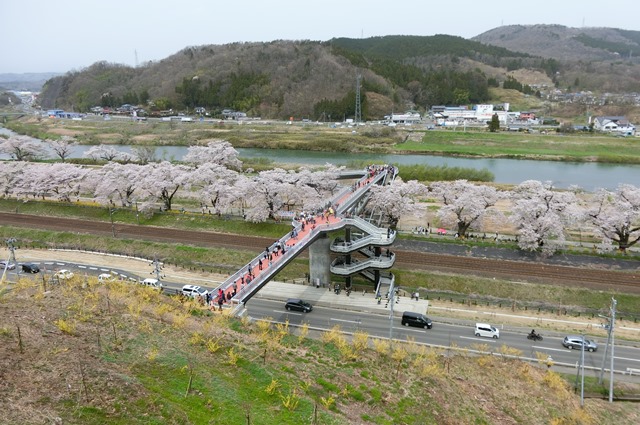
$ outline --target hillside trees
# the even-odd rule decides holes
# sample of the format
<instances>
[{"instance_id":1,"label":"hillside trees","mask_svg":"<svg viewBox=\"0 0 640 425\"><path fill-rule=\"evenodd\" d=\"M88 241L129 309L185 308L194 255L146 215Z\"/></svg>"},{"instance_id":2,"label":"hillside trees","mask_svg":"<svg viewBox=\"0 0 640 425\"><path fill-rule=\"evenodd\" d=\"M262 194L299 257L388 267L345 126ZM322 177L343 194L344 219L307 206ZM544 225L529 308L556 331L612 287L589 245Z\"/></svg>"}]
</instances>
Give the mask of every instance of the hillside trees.
<instances>
[{"instance_id":1,"label":"hillside trees","mask_svg":"<svg viewBox=\"0 0 640 425\"><path fill-rule=\"evenodd\" d=\"M484 230L485 222L491 219L501 221L504 217L500 211L494 208L497 202L507 196L503 193L490 186L472 184L465 180L459 180L452 182L436 182L431 185L430 189L443 206L438 210L437 215L442 225L455 227L459 238L465 238L469 229Z\"/></svg>"},{"instance_id":2,"label":"hillside trees","mask_svg":"<svg viewBox=\"0 0 640 425\"><path fill-rule=\"evenodd\" d=\"M636 244L640 239L640 189L631 185L620 185L614 192L602 189L597 192L594 201L585 207L585 219L593 226L595 231L602 239L602 247L608 247L613 243L617 244L619 250L624 252L628 248Z\"/></svg>"}]
</instances>

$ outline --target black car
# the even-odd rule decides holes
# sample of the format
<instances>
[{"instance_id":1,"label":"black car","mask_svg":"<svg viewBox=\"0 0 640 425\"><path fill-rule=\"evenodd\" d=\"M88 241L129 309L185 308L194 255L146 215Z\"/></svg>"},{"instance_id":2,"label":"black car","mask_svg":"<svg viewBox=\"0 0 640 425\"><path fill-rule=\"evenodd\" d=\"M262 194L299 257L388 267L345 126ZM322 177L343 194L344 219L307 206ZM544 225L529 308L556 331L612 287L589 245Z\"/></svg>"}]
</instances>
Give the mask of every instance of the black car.
<instances>
[{"instance_id":1,"label":"black car","mask_svg":"<svg viewBox=\"0 0 640 425\"><path fill-rule=\"evenodd\" d=\"M39 267L37 265L30 263L26 263L21 266L23 272L28 273L39 273L40 271Z\"/></svg>"},{"instance_id":2,"label":"black car","mask_svg":"<svg viewBox=\"0 0 640 425\"><path fill-rule=\"evenodd\" d=\"M285 305L286 310L291 311L291 310L304 312L305 313L309 312L313 310L313 308L311 304L303 300L299 299L288 299Z\"/></svg>"},{"instance_id":3,"label":"black car","mask_svg":"<svg viewBox=\"0 0 640 425\"><path fill-rule=\"evenodd\" d=\"M431 320L422 314L409 311L404 311L401 321L402 325L406 326L410 326L419 327L427 329L431 329L433 325Z\"/></svg>"}]
</instances>

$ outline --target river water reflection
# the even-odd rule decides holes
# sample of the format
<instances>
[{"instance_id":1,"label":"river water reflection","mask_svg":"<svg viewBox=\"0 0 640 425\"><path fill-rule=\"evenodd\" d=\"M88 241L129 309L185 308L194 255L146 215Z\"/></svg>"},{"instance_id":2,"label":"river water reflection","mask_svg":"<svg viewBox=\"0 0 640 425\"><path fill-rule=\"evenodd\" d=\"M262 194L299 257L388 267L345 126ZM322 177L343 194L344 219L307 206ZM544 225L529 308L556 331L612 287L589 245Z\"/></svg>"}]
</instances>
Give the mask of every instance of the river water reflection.
<instances>
[{"instance_id":1,"label":"river water reflection","mask_svg":"<svg viewBox=\"0 0 640 425\"><path fill-rule=\"evenodd\" d=\"M420 164L434 166L462 167L488 170L495 175L494 182L501 184L518 184L527 180L551 181L556 188L565 188L576 185L588 191L592 191L598 188L614 189L621 183L640 185L640 165L627 165L596 163L587 163L486 158L458 158L427 155L411 155L342 153L273 149L237 148L240 157L250 159L263 158L271 160L275 163L319 165L330 163L337 165L346 165L352 161L365 161L371 163L384 163L404 165ZM156 150L156 159L175 161L181 160L187 152L187 147L179 146L159 146ZM76 146L71 155L72 158L82 158L84 154L91 146ZM131 147L126 145L114 145L113 147L121 151L131 153ZM8 134L6 129L0 127L0 133ZM0 155L0 159L8 159L8 155Z\"/></svg>"}]
</instances>

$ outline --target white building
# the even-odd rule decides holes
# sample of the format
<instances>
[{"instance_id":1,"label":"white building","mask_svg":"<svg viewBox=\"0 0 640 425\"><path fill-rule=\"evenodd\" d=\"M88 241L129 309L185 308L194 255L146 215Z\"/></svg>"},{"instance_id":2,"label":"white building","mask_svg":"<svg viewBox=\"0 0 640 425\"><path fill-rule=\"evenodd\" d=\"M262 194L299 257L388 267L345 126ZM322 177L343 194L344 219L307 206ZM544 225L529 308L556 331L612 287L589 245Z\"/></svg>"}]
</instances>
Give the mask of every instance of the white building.
<instances>
[{"instance_id":1,"label":"white building","mask_svg":"<svg viewBox=\"0 0 640 425\"><path fill-rule=\"evenodd\" d=\"M628 135L632 136L635 135L636 130L635 126L628 121L625 117L621 116L603 116L601 117L596 117L593 122L594 126L593 125L594 130L602 132L617 133L624 135Z\"/></svg>"}]
</instances>

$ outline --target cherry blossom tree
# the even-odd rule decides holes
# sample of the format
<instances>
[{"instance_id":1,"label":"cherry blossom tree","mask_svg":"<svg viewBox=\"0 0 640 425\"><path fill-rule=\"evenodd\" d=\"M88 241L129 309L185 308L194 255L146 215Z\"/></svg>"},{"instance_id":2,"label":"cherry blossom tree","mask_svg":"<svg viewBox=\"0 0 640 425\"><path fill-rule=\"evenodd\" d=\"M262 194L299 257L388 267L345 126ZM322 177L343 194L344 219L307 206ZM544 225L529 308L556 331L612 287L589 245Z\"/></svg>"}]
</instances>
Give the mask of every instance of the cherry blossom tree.
<instances>
[{"instance_id":1,"label":"cherry blossom tree","mask_svg":"<svg viewBox=\"0 0 640 425\"><path fill-rule=\"evenodd\" d=\"M294 172L288 172L280 168L276 168L271 170L261 171L253 180L253 184L248 187L252 192L246 194L249 201L250 207L246 212L246 220L254 222L265 221L267 218L276 219L277 212L281 210L285 204L283 199L285 194L294 186L297 179Z\"/></svg>"},{"instance_id":2,"label":"cherry blossom tree","mask_svg":"<svg viewBox=\"0 0 640 425\"><path fill-rule=\"evenodd\" d=\"M402 215L413 213L416 209L414 198L425 195L429 189L426 186L414 180L403 183L400 179L395 179L392 184L384 186L375 185L371 187L371 197L368 204L368 207L380 210L384 218L388 221L391 228L395 229Z\"/></svg>"},{"instance_id":3,"label":"cherry blossom tree","mask_svg":"<svg viewBox=\"0 0 640 425\"><path fill-rule=\"evenodd\" d=\"M46 140L50 148L54 152L56 156L60 158L63 164L73 151L73 150L78 144L73 137L67 136L62 136L62 138L57 140Z\"/></svg>"},{"instance_id":4,"label":"cherry blossom tree","mask_svg":"<svg viewBox=\"0 0 640 425\"><path fill-rule=\"evenodd\" d=\"M628 248L636 244L640 239L640 189L632 185L624 184L618 187L616 191L612 192L604 189L598 190L591 201L585 209L585 217L588 222L593 225L595 231L602 239L604 249L613 243L617 244L619 250L624 252Z\"/></svg>"},{"instance_id":5,"label":"cherry blossom tree","mask_svg":"<svg viewBox=\"0 0 640 425\"><path fill-rule=\"evenodd\" d=\"M437 215L443 226L456 228L457 233L459 238L465 238L469 229L483 230L487 221L491 219L495 222L501 222L504 218L503 214L494 207L499 200L503 199L506 195L492 187L484 185L476 185L464 180L458 180L451 182L436 182L431 185L431 190L437 199L441 201L444 205L438 210Z\"/></svg>"},{"instance_id":6,"label":"cherry blossom tree","mask_svg":"<svg viewBox=\"0 0 640 425\"><path fill-rule=\"evenodd\" d=\"M135 201L134 195L140 187L140 183L142 179L144 167L137 164L122 164L111 162L104 166L91 171L87 179L91 182L91 191L99 202L108 203L113 203L117 202L124 207L130 207Z\"/></svg>"},{"instance_id":7,"label":"cherry blossom tree","mask_svg":"<svg viewBox=\"0 0 640 425\"><path fill-rule=\"evenodd\" d=\"M0 192L4 196L8 196L16 192L20 184L23 180L23 174L31 164L21 161L19 162L5 162L0 165Z\"/></svg>"},{"instance_id":8,"label":"cherry blossom tree","mask_svg":"<svg viewBox=\"0 0 640 425\"><path fill-rule=\"evenodd\" d=\"M119 160L122 156L122 152L119 151L112 146L102 144L97 146L93 146L84 153L84 156L92 159L96 161L102 160L105 161L112 161Z\"/></svg>"},{"instance_id":9,"label":"cherry blossom tree","mask_svg":"<svg viewBox=\"0 0 640 425\"><path fill-rule=\"evenodd\" d=\"M199 165L207 163L211 163L223 166L229 169L238 170L242 169L242 163L238 158L238 152L229 142L221 140L213 140L208 142L206 146L197 146L199 145L190 146L187 153L184 157L184 162L198 166Z\"/></svg>"},{"instance_id":10,"label":"cherry blossom tree","mask_svg":"<svg viewBox=\"0 0 640 425\"><path fill-rule=\"evenodd\" d=\"M512 192L513 207L510 219L518 231L518 245L521 249L533 251L539 250L545 253L552 253L564 245L565 239L564 228L579 219L580 213L577 207L577 198L574 192L566 191L555 191L550 183L543 183L539 181L529 180L518 185Z\"/></svg>"},{"instance_id":11,"label":"cherry blossom tree","mask_svg":"<svg viewBox=\"0 0 640 425\"><path fill-rule=\"evenodd\" d=\"M136 162L143 165L156 161L156 147L152 145L140 145L132 147L132 157L130 162Z\"/></svg>"},{"instance_id":12,"label":"cherry blossom tree","mask_svg":"<svg viewBox=\"0 0 640 425\"><path fill-rule=\"evenodd\" d=\"M192 169L186 166L180 165L174 165L167 161L162 161L164 162L144 165L139 175L140 181L140 190L144 193L147 204L158 202L162 203L164 210L169 211L172 207L172 201L175 195L189 177Z\"/></svg>"},{"instance_id":13,"label":"cherry blossom tree","mask_svg":"<svg viewBox=\"0 0 640 425\"><path fill-rule=\"evenodd\" d=\"M30 161L39 159L46 156L46 151L42 144L27 136L18 135L16 136L12 136L0 143L0 152L10 155L12 158L18 161Z\"/></svg>"},{"instance_id":14,"label":"cherry blossom tree","mask_svg":"<svg viewBox=\"0 0 640 425\"><path fill-rule=\"evenodd\" d=\"M229 188L233 186L240 175L235 171L215 163L208 162L193 170L185 180L184 186L190 195L200 200L202 205L210 205L217 215L221 214L221 205L227 205L231 202L225 198L230 194Z\"/></svg>"},{"instance_id":15,"label":"cherry blossom tree","mask_svg":"<svg viewBox=\"0 0 640 425\"><path fill-rule=\"evenodd\" d=\"M51 196L61 201L66 202L70 202L72 196L78 196L81 190L83 180L88 171L82 167L76 165L65 163L57 163L55 164L33 164L29 167L27 172L23 173L23 178L18 190L20 194L44 198Z\"/></svg>"}]
</instances>

